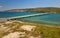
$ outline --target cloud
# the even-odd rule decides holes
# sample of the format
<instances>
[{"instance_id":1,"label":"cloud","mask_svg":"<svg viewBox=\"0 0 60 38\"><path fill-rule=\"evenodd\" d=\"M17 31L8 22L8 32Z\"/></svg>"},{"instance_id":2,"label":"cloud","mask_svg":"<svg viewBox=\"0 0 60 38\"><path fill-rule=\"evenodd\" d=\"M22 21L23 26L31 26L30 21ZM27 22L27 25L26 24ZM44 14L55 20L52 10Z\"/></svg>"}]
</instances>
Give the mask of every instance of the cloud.
<instances>
[{"instance_id":1,"label":"cloud","mask_svg":"<svg viewBox=\"0 0 60 38\"><path fill-rule=\"evenodd\" d=\"M0 6L0 10L3 10L5 8L2 6Z\"/></svg>"},{"instance_id":2,"label":"cloud","mask_svg":"<svg viewBox=\"0 0 60 38\"><path fill-rule=\"evenodd\" d=\"M3 6L0 6L1 9Z\"/></svg>"}]
</instances>

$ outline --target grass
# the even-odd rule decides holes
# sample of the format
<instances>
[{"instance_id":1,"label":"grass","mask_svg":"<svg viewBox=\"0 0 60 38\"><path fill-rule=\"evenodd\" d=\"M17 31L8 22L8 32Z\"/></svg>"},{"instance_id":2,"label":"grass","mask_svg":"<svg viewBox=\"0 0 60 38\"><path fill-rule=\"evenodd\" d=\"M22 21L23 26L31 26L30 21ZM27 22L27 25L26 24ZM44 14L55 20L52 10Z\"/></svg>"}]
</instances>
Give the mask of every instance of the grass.
<instances>
[{"instance_id":1,"label":"grass","mask_svg":"<svg viewBox=\"0 0 60 38\"><path fill-rule=\"evenodd\" d=\"M13 22L13 23L7 24L7 27L8 25L13 25L9 27L8 30L9 28L12 28L11 30L13 30L13 32L16 32L16 31L22 31L22 32L26 32L28 34L31 33L31 35L33 35L33 36L38 36L39 35L42 36L42 38L60 38L60 28L59 28L60 26L57 27L57 26L52 26L52 25L51 26L48 25L47 27L47 24L34 24L34 23L26 23L26 22L25 23ZM28 32L29 31L22 30L18 28L23 25L33 25L33 26L36 26L35 30L31 32ZM8 32L5 32L2 34L2 36L6 35ZM18 26L16 28L12 28L13 26ZM1 34L0 34L1 35Z\"/></svg>"}]
</instances>

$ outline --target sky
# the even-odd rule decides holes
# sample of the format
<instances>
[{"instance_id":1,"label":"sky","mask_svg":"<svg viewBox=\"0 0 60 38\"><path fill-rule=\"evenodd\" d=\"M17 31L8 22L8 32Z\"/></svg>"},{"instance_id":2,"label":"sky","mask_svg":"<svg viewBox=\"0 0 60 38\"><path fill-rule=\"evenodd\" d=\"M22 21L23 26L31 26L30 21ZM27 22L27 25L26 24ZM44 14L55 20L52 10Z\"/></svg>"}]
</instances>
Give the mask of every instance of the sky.
<instances>
[{"instance_id":1,"label":"sky","mask_svg":"<svg viewBox=\"0 0 60 38\"><path fill-rule=\"evenodd\" d=\"M28 8L32 8L45 7L60 7L60 0L0 0L0 11L8 10L13 9L23 9Z\"/></svg>"}]
</instances>

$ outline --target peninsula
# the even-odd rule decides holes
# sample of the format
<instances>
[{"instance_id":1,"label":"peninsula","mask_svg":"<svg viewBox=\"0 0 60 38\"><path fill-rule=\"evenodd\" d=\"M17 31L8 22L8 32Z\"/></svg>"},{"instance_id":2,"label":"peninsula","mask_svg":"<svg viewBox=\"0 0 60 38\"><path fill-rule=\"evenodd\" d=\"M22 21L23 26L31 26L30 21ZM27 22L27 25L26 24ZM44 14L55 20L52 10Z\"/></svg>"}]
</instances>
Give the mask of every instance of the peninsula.
<instances>
[{"instance_id":1,"label":"peninsula","mask_svg":"<svg viewBox=\"0 0 60 38\"><path fill-rule=\"evenodd\" d=\"M60 8L54 7L46 7L44 8L31 8L21 9L17 9L7 10L7 12L38 12L49 13L60 13Z\"/></svg>"}]
</instances>

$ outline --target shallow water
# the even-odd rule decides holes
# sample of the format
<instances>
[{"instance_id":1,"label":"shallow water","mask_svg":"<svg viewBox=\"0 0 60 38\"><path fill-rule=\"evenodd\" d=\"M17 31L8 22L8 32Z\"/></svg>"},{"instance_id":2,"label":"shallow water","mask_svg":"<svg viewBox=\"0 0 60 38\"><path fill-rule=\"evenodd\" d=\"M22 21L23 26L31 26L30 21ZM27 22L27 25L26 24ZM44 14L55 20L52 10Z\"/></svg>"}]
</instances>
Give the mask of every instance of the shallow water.
<instances>
[{"instance_id":1,"label":"shallow water","mask_svg":"<svg viewBox=\"0 0 60 38\"><path fill-rule=\"evenodd\" d=\"M28 22L39 23L51 24L56 24L60 25L60 14L49 14L47 15L41 15L43 16L39 15L41 16L36 16L24 18L19 18L21 19L17 18L17 20L19 20Z\"/></svg>"},{"instance_id":2,"label":"shallow water","mask_svg":"<svg viewBox=\"0 0 60 38\"><path fill-rule=\"evenodd\" d=\"M41 15L29 17L23 18L16 18L16 20L24 21L27 22L40 23L51 24L55 24L60 25L60 14L47 14L45 15ZM1 12L0 14L0 18L5 18L18 16L28 15L33 14L37 14L37 12Z\"/></svg>"},{"instance_id":3,"label":"shallow water","mask_svg":"<svg viewBox=\"0 0 60 38\"><path fill-rule=\"evenodd\" d=\"M33 14L37 14L37 12L0 12L0 18L4 18L11 17L19 16L28 15Z\"/></svg>"}]
</instances>

